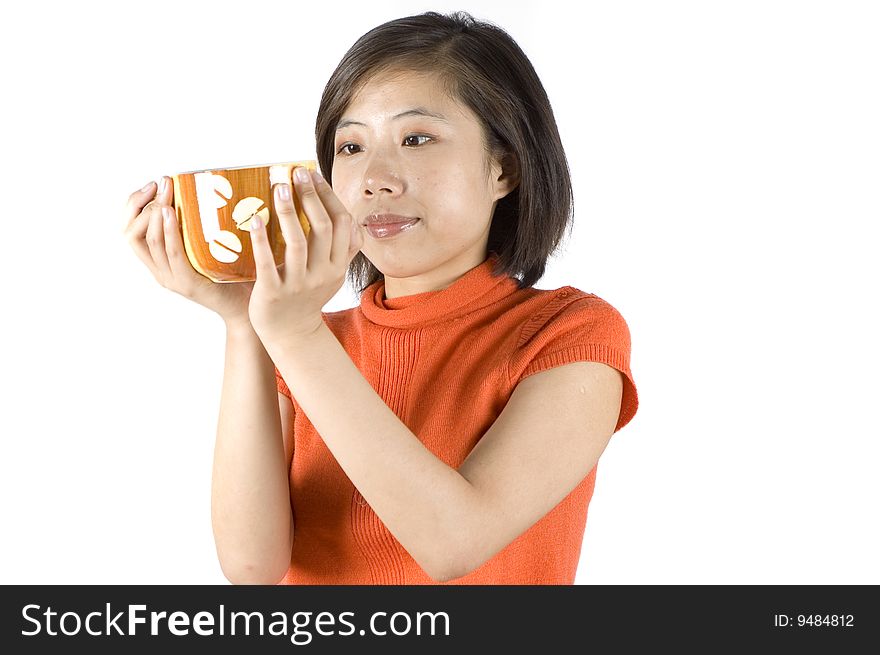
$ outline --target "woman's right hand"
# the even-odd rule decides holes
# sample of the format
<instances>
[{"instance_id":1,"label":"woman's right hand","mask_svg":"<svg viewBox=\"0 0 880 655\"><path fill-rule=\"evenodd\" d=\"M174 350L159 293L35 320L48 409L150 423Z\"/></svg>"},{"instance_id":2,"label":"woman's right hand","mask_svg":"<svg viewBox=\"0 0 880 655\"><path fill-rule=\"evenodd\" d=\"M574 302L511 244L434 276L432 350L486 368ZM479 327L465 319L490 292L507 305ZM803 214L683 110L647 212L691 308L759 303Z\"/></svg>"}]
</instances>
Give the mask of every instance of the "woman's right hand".
<instances>
[{"instance_id":1,"label":"woman's right hand","mask_svg":"<svg viewBox=\"0 0 880 655\"><path fill-rule=\"evenodd\" d=\"M171 184L167 178L163 177L159 181L166 184L155 197L156 185L152 182L142 189L131 194L126 205L126 225L124 234L138 257L142 260L159 284L219 314L228 325L234 323L249 323L248 306L254 282L216 283L196 271L187 260L175 210L170 206ZM165 212L170 212L171 222L164 220Z\"/></svg>"}]
</instances>

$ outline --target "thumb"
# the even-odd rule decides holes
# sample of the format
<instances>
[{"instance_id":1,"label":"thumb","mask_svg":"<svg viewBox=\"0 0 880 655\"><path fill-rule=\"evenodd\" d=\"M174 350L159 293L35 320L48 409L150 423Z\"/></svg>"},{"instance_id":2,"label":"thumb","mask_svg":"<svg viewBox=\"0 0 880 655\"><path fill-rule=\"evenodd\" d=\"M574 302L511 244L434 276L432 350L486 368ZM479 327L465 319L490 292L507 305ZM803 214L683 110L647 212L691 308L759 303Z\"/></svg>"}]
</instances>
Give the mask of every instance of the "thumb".
<instances>
[{"instance_id":1,"label":"thumb","mask_svg":"<svg viewBox=\"0 0 880 655\"><path fill-rule=\"evenodd\" d=\"M360 227L355 220L352 220L351 225L351 234L348 259L351 260L360 250L363 244L363 235Z\"/></svg>"}]
</instances>

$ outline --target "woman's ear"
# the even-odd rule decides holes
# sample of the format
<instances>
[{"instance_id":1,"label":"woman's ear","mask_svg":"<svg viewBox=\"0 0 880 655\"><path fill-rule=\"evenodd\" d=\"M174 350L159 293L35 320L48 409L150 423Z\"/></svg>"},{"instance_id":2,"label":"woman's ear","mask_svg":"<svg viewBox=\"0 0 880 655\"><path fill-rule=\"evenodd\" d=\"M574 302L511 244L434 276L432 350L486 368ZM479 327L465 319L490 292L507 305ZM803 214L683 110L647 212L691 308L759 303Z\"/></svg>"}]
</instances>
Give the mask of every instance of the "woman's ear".
<instances>
[{"instance_id":1,"label":"woman's ear","mask_svg":"<svg viewBox=\"0 0 880 655\"><path fill-rule=\"evenodd\" d=\"M513 151L507 151L503 156L501 160L501 172L495 182L496 188L496 193L501 195L496 195L496 200L503 198L517 188L520 182L520 171L518 158Z\"/></svg>"}]
</instances>

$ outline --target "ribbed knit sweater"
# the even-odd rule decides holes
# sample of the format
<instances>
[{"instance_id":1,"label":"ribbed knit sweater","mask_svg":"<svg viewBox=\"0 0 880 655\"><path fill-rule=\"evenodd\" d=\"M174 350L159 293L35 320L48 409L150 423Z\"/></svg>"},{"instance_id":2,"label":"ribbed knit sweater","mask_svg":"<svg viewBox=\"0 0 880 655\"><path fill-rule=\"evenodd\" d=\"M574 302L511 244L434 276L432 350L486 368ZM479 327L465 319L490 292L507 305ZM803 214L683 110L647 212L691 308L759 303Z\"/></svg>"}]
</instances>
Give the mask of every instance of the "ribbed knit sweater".
<instances>
[{"instance_id":1,"label":"ribbed knit sweater","mask_svg":"<svg viewBox=\"0 0 880 655\"><path fill-rule=\"evenodd\" d=\"M576 361L600 361L622 372L624 384L621 409L615 433L632 419L639 404L630 365L630 331L619 311L597 296L568 286L553 290L519 289L514 278L492 275L496 258L495 254L444 289L387 300L382 279L363 291L359 307L323 314L323 318L356 365L386 404L429 450L449 466L457 469L503 410L517 384L527 376ZM337 462L295 400L276 367L277 389L293 400L295 439L289 478L295 528L290 567L281 584L435 584L383 524ZM596 467L552 510L474 572L446 584L573 584L597 471ZM370 438L369 426L364 426L363 438Z\"/></svg>"}]
</instances>

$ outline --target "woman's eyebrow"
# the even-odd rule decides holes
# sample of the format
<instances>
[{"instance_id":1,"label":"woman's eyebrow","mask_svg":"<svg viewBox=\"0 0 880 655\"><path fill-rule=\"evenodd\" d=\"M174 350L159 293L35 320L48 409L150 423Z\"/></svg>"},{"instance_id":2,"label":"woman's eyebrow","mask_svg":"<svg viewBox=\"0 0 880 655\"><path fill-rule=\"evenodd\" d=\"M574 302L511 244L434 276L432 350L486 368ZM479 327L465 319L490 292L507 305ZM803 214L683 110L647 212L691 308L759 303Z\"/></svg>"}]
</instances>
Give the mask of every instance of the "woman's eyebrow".
<instances>
[{"instance_id":1,"label":"woman's eyebrow","mask_svg":"<svg viewBox=\"0 0 880 655\"><path fill-rule=\"evenodd\" d=\"M395 120L409 116L421 116L438 120L445 122L449 122L445 116L422 107L417 107L405 111L393 116L391 120ZM366 127L365 123L358 122L350 119L342 118L336 127L336 131L341 129L350 125L358 125Z\"/></svg>"}]
</instances>

